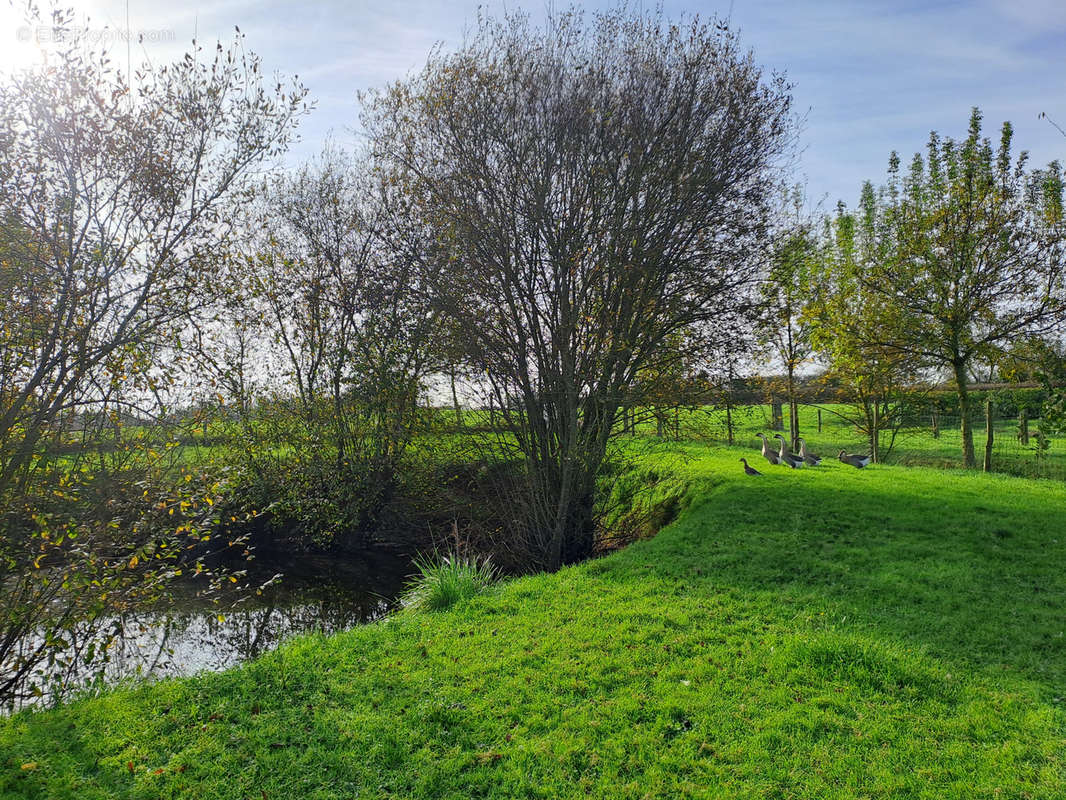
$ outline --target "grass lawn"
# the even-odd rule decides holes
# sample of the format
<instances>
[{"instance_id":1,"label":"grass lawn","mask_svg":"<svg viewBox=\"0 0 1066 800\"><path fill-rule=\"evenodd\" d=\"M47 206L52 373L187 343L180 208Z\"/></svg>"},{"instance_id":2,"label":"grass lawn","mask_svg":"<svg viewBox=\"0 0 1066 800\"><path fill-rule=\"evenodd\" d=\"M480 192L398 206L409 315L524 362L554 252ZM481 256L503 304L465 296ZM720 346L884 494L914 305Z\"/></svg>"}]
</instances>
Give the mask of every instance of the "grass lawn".
<instances>
[{"instance_id":1,"label":"grass lawn","mask_svg":"<svg viewBox=\"0 0 1066 800\"><path fill-rule=\"evenodd\" d=\"M48 712L25 713L0 722L0 796L33 798L469 798L473 797L1042 798L1066 798L1066 487L1062 483L881 465L858 471L831 460L819 468L794 472L753 460L765 476L744 477L736 450L687 445L674 448L685 458L663 467L690 484L690 505L656 537L608 557L552 574L511 581L449 612L407 614L337 636L302 638L238 670L113 692Z\"/></svg>"}]
</instances>

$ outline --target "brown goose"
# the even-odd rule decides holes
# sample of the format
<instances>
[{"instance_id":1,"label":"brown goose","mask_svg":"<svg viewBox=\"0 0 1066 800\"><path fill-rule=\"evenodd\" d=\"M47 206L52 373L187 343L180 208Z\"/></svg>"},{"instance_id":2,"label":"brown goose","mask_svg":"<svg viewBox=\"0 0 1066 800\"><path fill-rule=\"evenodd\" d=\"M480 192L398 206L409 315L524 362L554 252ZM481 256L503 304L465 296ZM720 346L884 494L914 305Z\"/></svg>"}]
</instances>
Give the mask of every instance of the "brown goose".
<instances>
[{"instance_id":1,"label":"brown goose","mask_svg":"<svg viewBox=\"0 0 1066 800\"><path fill-rule=\"evenodd\" d=\"M800 446L800 452L799 454L807 464L814 466L818 465L822 460L822 458L809 452L804 438L800 437L798 439Z\"/></svg>"},{"instance_id":2,"label":"brown goose","mask_svg":"<svg viewBox=\"0 0 1066 800\"><path fill-rule=\"evenodd\" d=\"M841 450L839 454L839 460L842 462L860 469L868 465L871 461L871 456L867 455L847 454L845 450Z\"/></svg>"},{"instance_id":3,"label":"brown goose","mask_svg":"<svg viewBox=\"0 0 1066 800\"><path fill-rule=\"evenodd\" d=\"M745 458L738 459L744 464L744 468L745 474L752 476L757 476L762 475L762 473L750 466L747 462Z\"/></svg>"},{"instance_id":4,"label":"brown goose","mask_svg":"<svg viewBox=\"0 0 1066 800\"><path fill-rule=\"evenodd\" d=\"M771 450L764 434L760 433L756 435L762 440L762 455L772 466L780 463L778 455Z\"/></svg>"},{"instance_id":5,"label":"brown goose","mask_svg":"<svg viewBox=\"0 0 1066 800\"><path fill-rule=\"evenodd\" d=\"M774 437L780 440L780 450L778 457L780 463L785 464L795 469L804 466L804 460L800 456L796 455L791 452L783 435L775 433Z\"/></svg>"}]
</instances>

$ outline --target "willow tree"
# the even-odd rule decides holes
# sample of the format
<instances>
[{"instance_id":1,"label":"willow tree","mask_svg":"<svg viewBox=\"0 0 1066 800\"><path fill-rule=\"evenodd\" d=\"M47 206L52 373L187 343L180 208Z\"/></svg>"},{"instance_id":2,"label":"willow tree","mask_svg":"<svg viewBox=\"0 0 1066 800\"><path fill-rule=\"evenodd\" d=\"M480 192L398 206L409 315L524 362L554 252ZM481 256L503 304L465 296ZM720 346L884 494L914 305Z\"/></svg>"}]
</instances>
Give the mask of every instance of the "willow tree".
<instances>
[{"instance_id":1,"label":"willow tree","mask_svg":"<svg viewBox=\"0 0 1066 800\"><path fill-rule=\"evenodd\" d=\"M1002 125L998 149L982 136L980 111L973 109L968 134L961 142L931 134L924 156L916 153L908 170L901 174L898 155L891 155L888 182L876 197L873 226L878 237L877 260L864 275L865 286L897 310L897 324L868 327L863 334L868 345L915 356L931 366L951 371L959 394L964 466L975 466L969 395L970 374L975 358L995 358L1021 336L1047 333L1060 327L1066 315L1066 227L1063 216L1063 179L1057 162L1040 171L1027 171L1027 153L1011 157L1013 133L1010 123Z\"/></svg>"},{"instance_id":2,"label":"willow tree","mask_svg":"<svg viewBox=\"0 0 1066 800\"><path fill-rule=\"evenodd\" d=\"M587 17L575 11L550 16L541 29L519 14L502 20L484 19L456 53L434 52L421 72L375 96L366 121L381 160L419 201L421 217L438 234L439 258L428 274L437 305L461 333L467 361L483 376L522 462L522 508L506 515L539 564L548 568L587 556L593 547L595 483L628 386L638 372L673 356L663 349L679 332L697 330L704 341L726 349L750 312L777 160L791 143L790 89L780 75L765 75L726 26L693 21L672 26L660 18L614 10Z\"/></svg>"}]
</instances>

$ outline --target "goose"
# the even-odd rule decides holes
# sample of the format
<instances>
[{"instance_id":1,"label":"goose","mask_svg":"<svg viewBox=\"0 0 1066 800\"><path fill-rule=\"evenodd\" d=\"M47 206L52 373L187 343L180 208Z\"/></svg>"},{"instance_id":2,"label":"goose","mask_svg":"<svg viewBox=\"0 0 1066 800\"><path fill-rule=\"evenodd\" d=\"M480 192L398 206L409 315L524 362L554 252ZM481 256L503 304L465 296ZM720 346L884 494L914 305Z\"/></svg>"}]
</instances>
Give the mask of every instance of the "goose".
<instances>
[{"instance_id":1,"label":"goose","mask_svg":"<svg viewBox=\"0 0 1066 800\"><path fill-rule=\"evenodd\" d=\"M807 464L814 466L818 465L822 460L822 458L809 452L804 438L800 437L798 439L800 446L800 452L799 454Z\"/></svg>"},{"instance_id":2,"label":"goose","mask_svg":"<svg viewBox=\"0 0 1066 800\"><path fill-rule=\"evenodd\" d=\"M780 434L775 434L774 438L780 439L780 451L778 455L779 462L787 465L795 469L804 466L804 460L799 456L791 453L784 437Z\"/></svg>"},{"instance_id":3,"label":"goose","mask_svg":"<svg viewBox=\"0 0 1066 800\"><path fill-rule=\"evenodd\" d=\"M752 476L757 476L762 475L762 473L750 466L747 462L745 458L738 459L744 464L744 468L745 474Z\"/></svg>"},{"instance_id":4,"label":"goose","mask_svg":"<svg viewBox=\"0 0 1066 800\"><path fill-rule=\"evenodd\" d=\"M869 464L871 460L871 456L867 455L847 454L845 450L841 450L839 454L839 460L842 462L860 469Z\"/></svg>"},{"instance_id":5,"label":"goose","mask_svg":"<svg viewBox=\"0 0 1066 800\"><path fill-rule=\"evenodd\" d=\"M772 466L780 463L779 457L770 448L764 434L760 433L756 435L762 440L762 455Z\"/></svg>"}]
</instances>

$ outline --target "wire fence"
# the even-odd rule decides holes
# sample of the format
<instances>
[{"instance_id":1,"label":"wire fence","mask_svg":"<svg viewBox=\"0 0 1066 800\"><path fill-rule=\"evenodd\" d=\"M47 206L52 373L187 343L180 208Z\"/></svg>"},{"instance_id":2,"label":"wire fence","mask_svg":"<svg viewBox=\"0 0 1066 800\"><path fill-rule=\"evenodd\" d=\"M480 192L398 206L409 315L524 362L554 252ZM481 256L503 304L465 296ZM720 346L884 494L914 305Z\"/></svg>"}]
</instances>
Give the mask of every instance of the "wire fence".
<instances>
[{"instance_id":1,"label":"wire fence","mask_svg":"<svg viewBox=\"0 0 1066 800\"><path fill-rule=\"evenodd\" d=\"M1039 419L1029 419L1022 413L1011 415L992 413L990 422L984 407L978 407L969 416L977 468L982 469L987 456L989 471L1029 477L1066 480L1066 436L1043 432ZM756 434L789 433L791 421L787 406L778 416L769 405L749 405L724 408L680 409L648 414L645 420L633 428L633 433L741 446L762 447ZM883 463L954 468L963 468L962 427L960 415L946 415L931 407L910 410L894 427L882 431L879 441L879 457ZM812 451L823 457L836 458L840 450L861 453L870 452L870 441L862 421L851 408L832 404L799 405L797 417L799 433Z\"/></svg>"}]
</instances>

